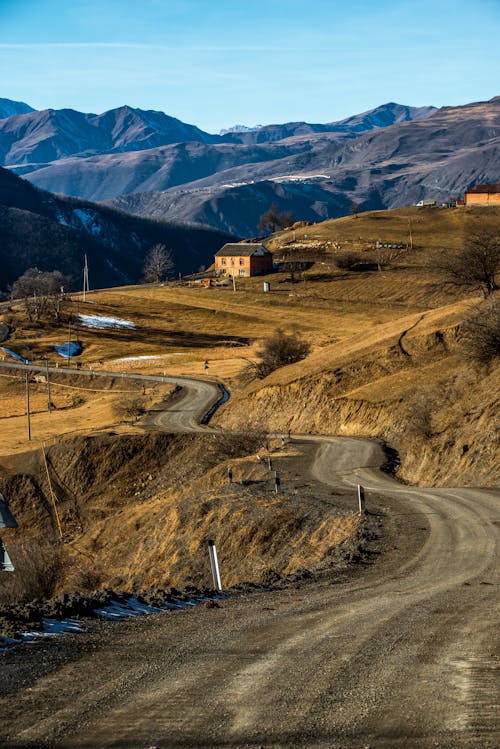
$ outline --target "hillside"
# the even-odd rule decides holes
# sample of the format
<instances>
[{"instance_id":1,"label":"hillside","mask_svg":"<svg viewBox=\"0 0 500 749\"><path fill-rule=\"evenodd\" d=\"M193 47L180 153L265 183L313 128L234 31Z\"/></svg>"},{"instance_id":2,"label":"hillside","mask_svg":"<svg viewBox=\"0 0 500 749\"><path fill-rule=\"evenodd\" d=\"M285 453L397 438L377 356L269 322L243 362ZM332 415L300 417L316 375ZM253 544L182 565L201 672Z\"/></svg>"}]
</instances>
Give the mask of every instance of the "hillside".
<instances>
[{"instance_id":1,"label":"hillside","mask_svg":"<svg viewBox=\"0 0 500 749\"><path fill-rule=\"evenodd\" d=\"M223 540L230 580L268 582L275 575L322 569L346 547L332 548L355 537L351 491L328 496L313 476L301 477L302 464L293 444L283 446L279 436L266 444L265 432L373 437L389 445L390 466L400 479L424 486L495 486L500 479L498 456L500 385L498 357L487 364L469 362L463 355L462 324L481 299L444 284L435 260L460 248L469 232L481 228L500 229L500 209L405 209L362 214L276 234L268 243L275 252L293 249L311 258L310 267L293 283L287 270L268 275L272 293L262 293L262 278L238 279L236 289L180 285L122 287L94 292L85 304L77 295L65 305L62 324L28 323L21 304L2 308L0 316L8 335L3 345L25 357L56 364L54 345L66 339L68 318L84 349L79 359L82 368L114 373L109 377L80 378L74 368L51 374L53 411L47 412L47 389L43 379L31 383L31 426L34 444L26 441L25 382L21 374L1 369L0 489L9 496L17 513L44 538L56 531L41 452L32 445L44 442L70 554L63 566L65 585L112 585L130 590L163 582L207 584L202 541L216 532ZM164 374L221 381L232 394L212 420L216 435L161 435L164 414L173 419L182 412L181 395L164 378ZM305 360L276 370L263 380L248 380L248 364L258 359L261 343L278 328L297 333L312 344ZM332 258L350 249L372 257L375 240L404 246L398 255L385 259L381 272L366 263L357 272L337 268ZM276 499L266 464L269 449L283 477L285 503ZM161 376L141 383L122 378L124 372ZM227 486L227 467L233 467L236 484ZM39 564L49 553L41 543ZM407 247L411 228L414 249Z\"/></svg>"},{"instance_id":2,"label":"hillside","mask_svg":"<svg viewBox=\"0 0 500 749\"><path fill-rule=\"evenodd\" d=\"M2 265L0 293L29 267L35 266L42 270L59 270L73 279L73 284L79 285L84 254L88 254L91 286L107 286L136 282L141 278L145 255L154 244L162 243L172 250L177 272L191 272L211 262L215 251L229 239L228 235L207 228L155 221L130 216L110 208L80 200L61 197L40 190L7 170L0 168L0 261Z\"/></svg>"}]
</instances>

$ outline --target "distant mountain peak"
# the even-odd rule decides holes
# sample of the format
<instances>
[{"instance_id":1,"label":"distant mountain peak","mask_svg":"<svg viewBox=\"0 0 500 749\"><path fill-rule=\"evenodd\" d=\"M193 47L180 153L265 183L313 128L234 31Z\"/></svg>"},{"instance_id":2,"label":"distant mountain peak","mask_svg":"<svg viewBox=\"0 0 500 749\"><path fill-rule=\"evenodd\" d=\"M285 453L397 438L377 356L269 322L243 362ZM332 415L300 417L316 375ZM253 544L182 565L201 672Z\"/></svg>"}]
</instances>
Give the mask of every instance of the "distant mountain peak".
<instances>
[{"instance_id":1,"label":"distant mountain peak","mask_svg":"<svg viewBox=\"0 0 500 749\"><path fill-rule=\"evenodd\" d=\"M36 111L32 107L27 104L23 102L11 100L6 98L0 98L0 119L4 119L17 114L25 114Z\"/></svg>"},{"instance_id":2,"label":"distant mountain peak","mask_svg":"<svg viewBox=\"0 0 500 749\"><path fill-rule=\"evenodd\" d=\"M259 124L252 126L248 126L240 124L235 125L230 127L226 129L222 129L218 132L220 136L230 133L234 133L249 132L258 130L265 126Z\"/></svg>"}]
</instances>

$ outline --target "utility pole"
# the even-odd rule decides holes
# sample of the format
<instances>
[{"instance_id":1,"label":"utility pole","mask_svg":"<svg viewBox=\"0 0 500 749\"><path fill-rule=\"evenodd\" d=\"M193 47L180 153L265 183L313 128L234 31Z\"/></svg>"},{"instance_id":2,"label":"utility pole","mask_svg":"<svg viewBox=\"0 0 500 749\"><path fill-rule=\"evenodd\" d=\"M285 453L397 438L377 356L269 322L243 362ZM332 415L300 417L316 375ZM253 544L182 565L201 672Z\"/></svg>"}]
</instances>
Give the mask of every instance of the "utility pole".
<instances>
[{"instance_id":1,"label":"utility pole","mask_svg":"<svg viewBox=\"0 0 500 749\"><path fill-rule=\"evenodd\" d=\"M48 362L48 358L47 357L45 361L46 365L46 370L47 392L47 400L48 412L51 413L51 402L50 381L49 366Z\"/></svg>"},{"instance_id":2,"label":"utility pole","mask_svg":"<svg viewBox=\"0 0 500 749\"><path fill-rule=\"evenodd\" d=\"M86 296L89 291L88 263L87 256L85 253L84 257L84 261L83 282L83 302L87 301L86 300Z\"/></svg>"},{"instance_id":3,"label":"utility pole","mask_svg":"<svg viewBox=\"0 0 500 749\"><path fill-rule=\"evenodd\" d=\"M413 250L413 242L412 225L411 218L408 219L409 231L409 240L410 250Z\"/></svg>"},{"instance_id":4,"label":"utility pole","mask_svg":"<svg viewBox=\"0 0 500 749\"><path fill-rule=\"evenodd\" d=\"M29 380L29 373L26 369L25 375L26 395L27 424L27 437L28 441L31 441L31 436L30 413L30 403Z\"/></svg>"},{"instance_id":5,"label":"utility pole","mask_svg":"<svg viewBox=\"0 0 500 749\"><path fill-rule=\"evenodd\" d=\"M68 340L67 344L68 364L68 368L70 368L70 358L71 360L70 353L71 333L71 319L68 323Z\"/></svg>"}]
</instances>

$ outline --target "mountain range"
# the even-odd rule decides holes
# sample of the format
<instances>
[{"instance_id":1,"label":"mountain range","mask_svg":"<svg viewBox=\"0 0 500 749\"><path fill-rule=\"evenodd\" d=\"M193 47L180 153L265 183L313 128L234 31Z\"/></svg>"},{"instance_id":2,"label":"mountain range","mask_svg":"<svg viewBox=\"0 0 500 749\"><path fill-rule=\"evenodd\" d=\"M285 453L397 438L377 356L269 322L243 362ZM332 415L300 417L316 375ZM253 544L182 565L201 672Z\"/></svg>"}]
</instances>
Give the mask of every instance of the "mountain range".
<instances>
[{"instance_id":1,"label":"mountain range","mask_svg":"<svg viewBox=\"0 0 500 749\"><path fill-rule=\"evenodd\" d=\"M323 124L299 122L231 130L221 135L210 134L160 112L123 107L98 115L66 110L33 111L0 119L0 162L43 189L96 201L106 201L122 210L140 215L207 224L240 236L256 236L259 218L272 201L281 210L290 210L296 219L314 221L346 214L354 204L358 210L396 207L427 198L442 200L461 193L473 183L498 181L500 172L500 96L490 100L459 107L412 107L391 103L340 121Z\"/></svg>"},{"instance_id":2,"label":"mountain range","mask_svg":"<svg viewBox=\"0 0 500 749\"><path fill-rule=\"evenodd\" d=\"M147 179L144 192L136 188L109 201L112 205L136 214L194 221L219 227L243 236L255 236L260 217L271 203L301 220L319 221L344 215L353 210L359 211L401 207L427 198L442 202L461 195L473 184L500 181L500 96L489 101L460 107L445 107L420 118L355 133L308 133L261 145L239 146L238 157L242 158L242 148L252 161L211 172L205 176L161 191L160 184L171 171L167 161ZM123 161L116 169L124 182L128 164ZM180 168L184 158L176 152L176 166ZM220 156L219 146L196 146L216 150ZM257 149L263 156L259 162L257 154L249 149ZM185 172L194 164L188 161Z\"/></svg>"},{"instance_id":3,"label":"mountain range","mask_svg":"<svg viewBox=\"0 0 500 749\"><path fill-rule=\"evenodd\" d=\"M10 284L31 266L46 271L58 270L72 278L72 288L80 286L84 254L88 255L91 287L115 286L140 281L146 253L158 242L171 250L176 272L189 273L211 263L215 252L226 242L234 240L233 236L205 227L174 224L132 216L102 205L79 199L56 196L41 190L4 168L0 168L0 296L6 292Z\"/></svg>"}]
</instances>

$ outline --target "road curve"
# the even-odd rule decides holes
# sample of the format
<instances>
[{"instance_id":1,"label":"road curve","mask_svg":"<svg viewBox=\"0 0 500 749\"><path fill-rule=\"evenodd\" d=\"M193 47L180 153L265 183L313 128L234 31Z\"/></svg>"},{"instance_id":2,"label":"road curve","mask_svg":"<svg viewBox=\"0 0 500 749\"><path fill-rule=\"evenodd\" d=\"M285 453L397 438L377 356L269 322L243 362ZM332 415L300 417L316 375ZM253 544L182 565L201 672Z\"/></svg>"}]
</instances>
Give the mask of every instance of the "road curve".
<instances>
[{"instance_id":1,"label":"road curve","mask_svg":"<svg viewBox=\"0 0 500 749\"><path fill-rule=\"evenodd\" d=\"M151 411L147 422L149 426L174 432L203 431L201 423L206 415L223 396L224 390L221 385L215 382L186 377L164 375L150 375L102 370L61 367L48 367L49 375L68 376L80 376L87 379L102 378L100 377L148 382L171 383L178 386L181 390L175 404L166 408L161 405ZM48 370L44 365L26 364L0 361L0 368L23 372L29 372L45 374Z\"/></svg>"},{"instance_id":2,"label":"road curve","mask_svg":"<svg viewBox=\"0 0 500 749\"><path fill-rule=\"evenodd\" d=\"M153 617L87 636L88 649L82 648L26 688L5 696L0 705L15 727L3 734L2 746L140 749L150 747L331 747L340 749L402 747L413 749L431 747L493 749L499 746L499 639L498 632L499 492L494 490L420 488L403 486L378 470L384 459L379 445L363 439L295 436L294 444L310 458L310 477L336 488L362 483L368 490L368 507L384 518L386 549L377 561L349 580L322 579L299 587L229 599L217 610L200 607L185 614ZM183 402L191 414L203 412L199 399L209 396L204 387ZM158 423L183 427L173 411L165 415Z\"/></svg>"}]
</instances>

